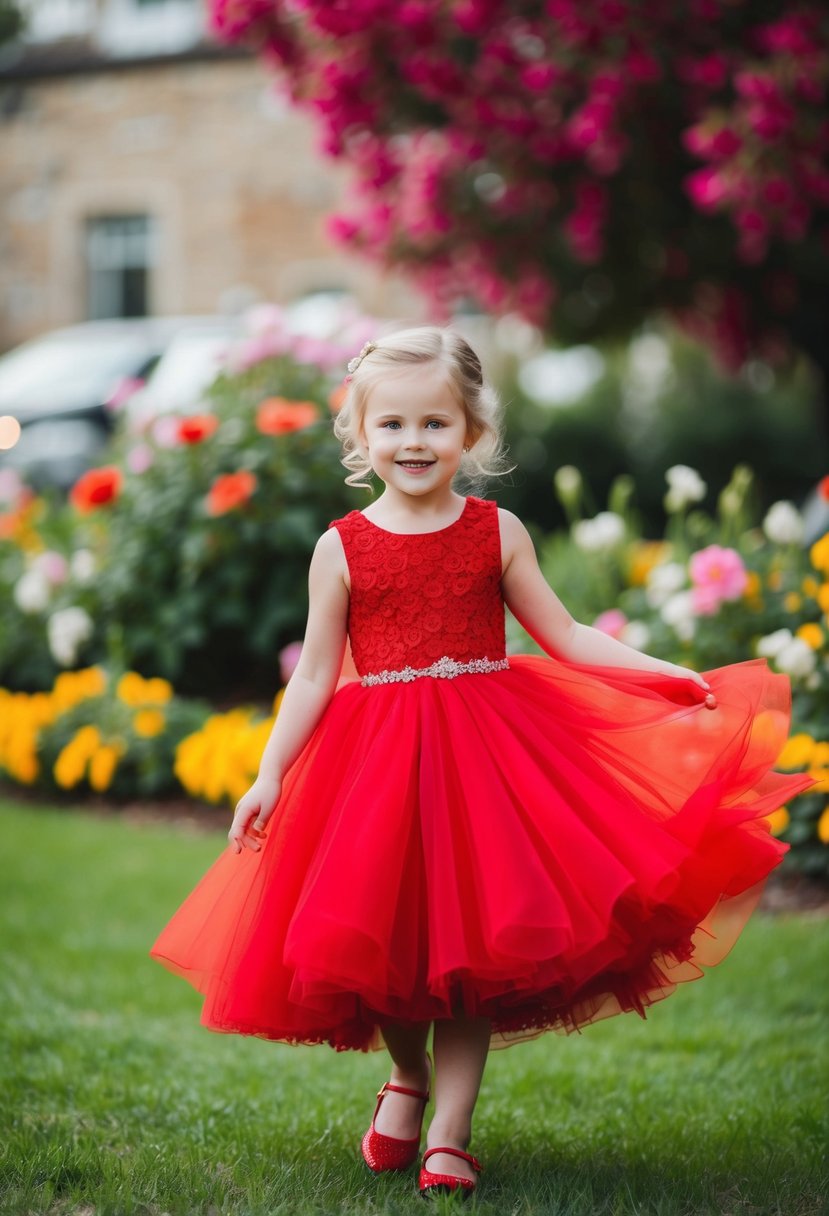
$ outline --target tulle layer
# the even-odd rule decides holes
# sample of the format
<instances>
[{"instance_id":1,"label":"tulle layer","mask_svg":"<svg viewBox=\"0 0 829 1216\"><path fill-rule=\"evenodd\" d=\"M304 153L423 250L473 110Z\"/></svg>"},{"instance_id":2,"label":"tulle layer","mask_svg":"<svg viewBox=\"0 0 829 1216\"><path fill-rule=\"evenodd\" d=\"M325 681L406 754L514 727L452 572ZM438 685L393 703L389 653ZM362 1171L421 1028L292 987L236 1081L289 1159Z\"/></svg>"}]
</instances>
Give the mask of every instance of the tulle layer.
<instances>
[{"instance_id":1,"label":"tulle layer","mask_svg":"<svg viewBox=\"0 0 829 1216\"><path fill-rule=\"evenodd\" d=\"M202 1022L211 1029L362 1050L378 1047L383 1023L483 1014L492 1018L494 1047L550 1029L567 1032L614 1013L644 1010L725 957L756 906L764 881L789 847L771 836L766 817L809 781L771 771L789 728L789 684L759 659L706 673L719 705L708 711L693 682L519 655L507 671L365 688L356 682L338 690L309 744L288 775L261 852L223 853L162 932L151 953L205 994Z\"/></svg>"}]
</instances>

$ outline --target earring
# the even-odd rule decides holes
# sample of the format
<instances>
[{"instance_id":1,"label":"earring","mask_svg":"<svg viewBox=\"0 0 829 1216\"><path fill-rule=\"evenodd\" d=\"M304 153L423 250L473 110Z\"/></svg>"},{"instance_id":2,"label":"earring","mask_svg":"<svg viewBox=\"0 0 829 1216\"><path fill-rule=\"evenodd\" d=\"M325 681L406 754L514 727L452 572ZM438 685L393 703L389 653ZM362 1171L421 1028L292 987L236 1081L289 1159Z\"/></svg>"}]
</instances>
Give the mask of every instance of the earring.
<instances>
[{"instance_id":1,"label":"earring","mask_svg":"<svg viewBox=\"0 0 829 1216\"><path fill-rule=\"evenodd\" d=\"M469 452L470 448L467 446L462 448L462 450L464 454L467 454Z\"/></svg>"}]
</instances>

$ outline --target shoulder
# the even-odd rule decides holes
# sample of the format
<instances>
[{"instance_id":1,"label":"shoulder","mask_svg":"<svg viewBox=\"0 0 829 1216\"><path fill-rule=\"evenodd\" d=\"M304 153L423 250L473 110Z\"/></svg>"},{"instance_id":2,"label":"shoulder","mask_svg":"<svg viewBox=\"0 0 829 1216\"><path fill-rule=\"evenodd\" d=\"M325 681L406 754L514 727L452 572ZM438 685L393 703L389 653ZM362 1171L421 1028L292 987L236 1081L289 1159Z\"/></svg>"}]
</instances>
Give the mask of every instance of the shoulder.
<instances>
[{"instance_id":1,"label":"shoulder","mask_svg":"<svg viewBox=\"0 0 829 1216\"><path fill-rule=\"evenodd\" d=\"M503 508L498 508L498 518L502 541L511 542L518 544L532 544L528 530L519 518L513 513Z\"/></svg>"},{"instance_id":2,"label":"shoulder","mask_svg":"<svg viewBox=\"0 0 829 1216\"><path fill-rule=\"evenodd\" d=\"M334 525L339 522L335 520L316 542L311 561L312 572L328 572L339 574L345 571L346 567L345 553L339 529Z\"/></svg>"},{"instance_id":3,"label":"shoulder","mask_svg":"<svg viewBox=\"0 0 829 1216\"><path fill-rule=\"evenodd\" d=\"M535 549L530 535L527 529L520 519L513 513L503 508L498 508L498 518L504 567L506 568L515 557L530 557L535 559Z\"/></svg>"}]
</instances>

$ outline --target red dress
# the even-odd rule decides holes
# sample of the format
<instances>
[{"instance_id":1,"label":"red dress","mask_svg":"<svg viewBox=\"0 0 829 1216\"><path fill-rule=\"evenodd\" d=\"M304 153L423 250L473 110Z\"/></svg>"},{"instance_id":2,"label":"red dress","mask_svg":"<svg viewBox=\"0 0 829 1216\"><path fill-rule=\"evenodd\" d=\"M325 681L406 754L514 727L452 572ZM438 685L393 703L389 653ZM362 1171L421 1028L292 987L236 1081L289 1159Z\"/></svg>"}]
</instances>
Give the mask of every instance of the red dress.
<instances>
[{"instance_id":1,"label":"red dress","mask_svg":"<svg viewBox=\"0 0 829 1216\"><path fill-rule=\"evenodd\" d=\"M163 930L151 954L205 994L202 1023L214 1030L362 1050L378 1047L383 1022L448 1018L460 1012L492 1018L494 1047L550 1029L569 1031L611 1014L645 1008L726 955L755 907L764 881L789 847L771 836L766 817L809 781L771 771L789 730L790 684L757 659L706 673L719 706L708 711L693 681L530 656L506 656L497 505L471 497L455 524L425 535L390 534L355 510L337 522L352 583L348 626L358 679L337 690L306 747L288 772L261 851L224 852Z\"/></svg>"}]
</instances>

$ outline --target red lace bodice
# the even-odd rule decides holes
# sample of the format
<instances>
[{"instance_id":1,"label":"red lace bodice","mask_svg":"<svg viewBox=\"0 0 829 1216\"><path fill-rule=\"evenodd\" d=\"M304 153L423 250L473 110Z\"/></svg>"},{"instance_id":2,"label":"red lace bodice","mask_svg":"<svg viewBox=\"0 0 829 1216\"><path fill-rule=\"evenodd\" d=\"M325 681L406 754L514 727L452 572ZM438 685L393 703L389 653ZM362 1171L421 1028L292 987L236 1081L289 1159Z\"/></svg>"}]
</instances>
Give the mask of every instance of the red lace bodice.
<instances>
[{"instance_id":1,"label":"red lace bodice","mask_svg":"<svg viewBox=\"0 0 829 1216\"><path fill-rule=\"evenodd\" d=\"M424 534L397 534L382 529L356 510L330 524L340 533L349 569L351 588L348 627L354 663L360 675L428 666L445 656L460 662L483 658L498 660L505 656L504 607L501 591L501 553L497 503L469 497L460 518L444 529Z\"/></svg>"}]
</instances>

